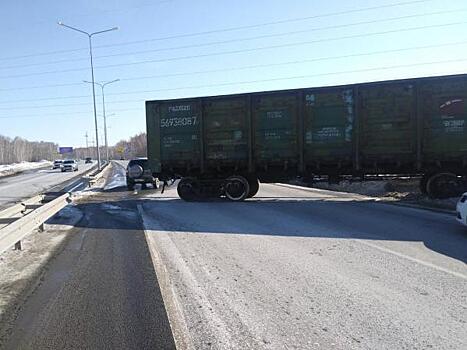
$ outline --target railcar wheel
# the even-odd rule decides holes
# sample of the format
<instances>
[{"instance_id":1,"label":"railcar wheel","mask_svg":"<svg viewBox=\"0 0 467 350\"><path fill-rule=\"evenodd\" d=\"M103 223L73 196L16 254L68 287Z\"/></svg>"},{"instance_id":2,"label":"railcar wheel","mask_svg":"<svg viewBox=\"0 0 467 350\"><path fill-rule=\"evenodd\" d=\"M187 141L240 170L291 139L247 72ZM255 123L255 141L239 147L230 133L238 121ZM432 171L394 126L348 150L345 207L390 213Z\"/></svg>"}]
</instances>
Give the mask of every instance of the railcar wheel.
<instances>
[{"instance_id":1,"label":"railcar wheel","mask_svg":"<svg viewBox=\"0 0 467 350\"><path fill-rule=\"evenodd\" d=\"M250 192L250 186L248 180L242 176L232 176L226 179L226 183L224 189L226 197L232 201L242 201L247 198Z\"/></svg>"},{"instance_id":2,"label":"railcar wheel","mask_svg":"<svg viewBox=\"0 0 467 350\"><path fill-rule=\"evenodd\" d=\"M177 192L180 198L186 201L194 201L198 196L198 181L194 178L186 177L188 178L182 178L178 184L177 188Z\"/></svg>"},{"instance_id":3,"label":"railcar wheel","mask_svg":"<svg viewBox=\"0 0 467 350\"><path fill-rule=\"evenodd\" d=\"M437 173L429 178L426 186L428 195L433 198L441 199L459 196L463 191L463 186L462 182L455 174L451 173Z\"/></svg>"},{"instance_id":4,"label":"railcar wheel","mask_svg":"<svg viewBox=\"0 0 467 350\"><path fill-rule=\"evenodd\" d=\"M257 177L253 176L249 177L248 176L248 181L250 188L247 198L251 198L255 196L258 193L259 189L259 181Z\"/></svg>"}]
</instances>

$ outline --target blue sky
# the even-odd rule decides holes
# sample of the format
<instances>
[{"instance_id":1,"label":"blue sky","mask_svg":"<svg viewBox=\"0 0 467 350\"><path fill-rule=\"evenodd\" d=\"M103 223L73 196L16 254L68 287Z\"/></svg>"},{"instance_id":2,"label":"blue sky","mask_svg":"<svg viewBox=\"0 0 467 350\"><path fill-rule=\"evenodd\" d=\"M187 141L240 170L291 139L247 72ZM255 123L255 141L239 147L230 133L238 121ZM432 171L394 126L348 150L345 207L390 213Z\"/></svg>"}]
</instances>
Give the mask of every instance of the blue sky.
<instances>
[{"instance_id":1,"label":"blue sky","mask_svg":"<svg viewBox=\"0 0 467 350\"><path fill-rule=\"evenodd\" d=\"M91 86L81 82L90 79L89 58L86 36L57 26L57 20L91 32L118 26L120 30L97 36L93 39L96 81L122 80L106 88L107 114L115 114L108 118L110 145L145 130L144 100L148 100L342 84L360 82L448 74L465 73L467 64L467 3L463 0L387 0L375 1L361 0L345 1L291 0L287 1L261 0L205 0L201 1L179 0L117 0L33 1L1 1L0 7L2 42L0 57L0 134L12 137L19 136L32 140L54 141L63 146L84 146L86 132L93 138L94 132ZM98 114L102 113L100 94L97 94ZM102 134L102 118L99 116L100 128Z\"/></svg>"}]
</instances>

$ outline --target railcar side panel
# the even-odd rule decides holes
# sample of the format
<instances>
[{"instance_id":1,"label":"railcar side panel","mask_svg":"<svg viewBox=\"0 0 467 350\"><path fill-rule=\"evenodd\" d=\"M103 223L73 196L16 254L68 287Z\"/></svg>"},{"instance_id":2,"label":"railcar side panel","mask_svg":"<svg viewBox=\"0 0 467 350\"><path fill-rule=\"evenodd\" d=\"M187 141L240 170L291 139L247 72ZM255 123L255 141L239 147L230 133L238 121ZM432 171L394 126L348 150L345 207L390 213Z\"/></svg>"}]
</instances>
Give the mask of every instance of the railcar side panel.
<instances>
[{"instance_id":1,"label":"railcar side panel","mask_svg":"<svg viewBox=\"0 0 467 350\"><path fill-rule=\"evenodd\" d=\"M419 94L420 112L423 118L423 158L425 162L439 161L466 158L467 152L467 79L439 79L424 82L422 81L419 86Z\"/></svg>"},{"instance_id":2,"label":"railcar side panel","mask_svg":"<svg viewBox=\"0 0 467 350\"><path fill-rule=\"evenodd\" d=\"M160 135L160 158L163 168L167 169L198 169L201 163L201 138L203 137L201 131L201 106L200 101L195 100L187 101L178 101L162 103L159 106L158 122Z\"/></svg>"},{"instance_id":3,"label":"railcar side panel","mask_svg":"<svg viewBox=\"0 0 467 350\"><path fill-rule=\"evenodd\" d=\"M253 127L255 131L254 156L256 167L267 167L276 165L287 167L298 164L298 105L299 103L298 94L294 93L286 93L284 94L258 94L253 96L252 103L252 111Z\"/></svg>"},{"instance_id":4,"label":"railcar side panel","mask_svg":"<svg viewBox=\"0 0 467 350\"><path fill-rule=\"evenodd\" d=\"M410 82L402 83L382 83L362 85L359 89L359 108L358 112L360 129L360 156L364 167L383 166L388 163L390 167L405 162L415 162L416 152L416 112L414 83Z\"/></svg>"},{"instance_id":5,"label":"railcar side panel","mask_svg":"<svg viewBox=\"0 0 467 350\"><path fill-rule=\"evenodd\" d=\"M206 164L210 167L215 168L221 165L232 166L240 164L247 167L248 159L248 137L250 128L247 118L247 102L245 98L215 98L204 101L203 119L205 144L205 158Z\"/></svg>"},{"instance_id":6,"label":"railcar side panel","mask_svg":"<svg viewBox=\"0 0 467 350\"><path fill-rule=\"evenodd\" d=\"M352 146L354 134L354 125L355 119L353 90L349 87L348 89L328 90L306 90L304 94L304 132L304 155L307 168L318 169L324 166L329 166L337 168L346 164L351 164L352 160Z\"/></svg>"}]
</instances>

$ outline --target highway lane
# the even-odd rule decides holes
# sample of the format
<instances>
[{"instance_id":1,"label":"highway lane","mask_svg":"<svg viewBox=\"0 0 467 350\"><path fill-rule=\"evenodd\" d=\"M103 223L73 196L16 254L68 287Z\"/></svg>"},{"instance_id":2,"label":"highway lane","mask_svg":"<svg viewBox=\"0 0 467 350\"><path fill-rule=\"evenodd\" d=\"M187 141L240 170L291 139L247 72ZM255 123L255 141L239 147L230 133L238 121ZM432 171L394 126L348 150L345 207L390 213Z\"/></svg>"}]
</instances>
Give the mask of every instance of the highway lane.
<instances>
[{"instance_id":1,"label":"highway lane","mask_svg":"<svg viewBox=\"0 0 467 350\"><path fill-rule=\"evenodd\" d=\"M8 339L2 343L0 338L0 349L120 349L124 350L167 349L174 349L175 345L142 227L141 220L132 197L133 193L127 193L126 189L113 188L111 191L87 198L85 202L74 207L82 211L84 217L69 233L69 240L61 252L51 262L39 286L21 308ZM121 182L124 168L115 165L108 174L109 183ZM56 223L51 219L50 225ZM112 203L119 202L118 206Z\"/></svg>"},{"instance_id":2,"label":"highway lane","mask_svg":"<svg viewBox=\"0 0 467 350\"><path fill-rule=\"evenodd\" d=\"M233 203L221 200L193 203L181 202L172 186L162 195L152 189L135 193L113 188L78 205L86 217L74 228L71 242L52 263L40 286L21 311L6 349L50 349L75 348L128 349L173 348L175 339L179 349L460 349L467 346L467 231L446 214L375 203L365 197L320 190L297 189L275 185L262 185L258 196L243 203ZM115 167L109 179L122 178L123 168Z\"/></svg>"},{"instance_id":3,"label":"highway lane","mask_svg":"<svg viewBox=\"0 0 467 350\"><path fill-rule=\"evenodd\" d=\"M375 203L364 197L318 190L303 190L274 185L263 185L257 197L240 204L220 201L199 203L182 202L176 197L174 188L169 190L160 198L141 204L151 250L158 267L158 274L168 312L178 338L197 349L467 349L467 230L457 224L451 215Z\"/></svg>"},{"instance_id":4,"label":"highway lane","mask_svg":"<svg viewBox=\"0 0 467 350\"><path fill-rule=\"evenodd\" d=\"M28 198L45 191L51 188L91 169L97 163L89 164L84 164L84 162L80 162L78 172L69 172L63 173L58 169L53 170L49 168L45 169L33 170L27 171L17 175L5 177L0 177L0 209L8 206L8 204L20 201L21 199Z\"/></svg>"}]
</instances>

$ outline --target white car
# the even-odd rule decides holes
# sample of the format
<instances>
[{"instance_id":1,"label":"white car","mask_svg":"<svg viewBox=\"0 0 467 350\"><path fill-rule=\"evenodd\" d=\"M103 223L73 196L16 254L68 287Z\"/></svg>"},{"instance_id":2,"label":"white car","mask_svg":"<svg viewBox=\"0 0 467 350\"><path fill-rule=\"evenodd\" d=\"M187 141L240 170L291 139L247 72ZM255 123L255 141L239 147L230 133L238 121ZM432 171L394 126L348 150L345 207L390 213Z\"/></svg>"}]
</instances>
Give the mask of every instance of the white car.
<instances>
[{"instance_id":1,"label":"white car","mask_svg":"<svg viewBox=\"0 0 467 350\"><path fill-rule=\"evenodd\" d=\"M63 160L55 160L52 167L53 171L55 169L60 169L62 164L63 164Z\"/></svg>"},{"instance_id":2,"label":"white car","mask_svg":"<svg viewBox=\"0 0 467 350\"><path fill-rule=\"evenodd\" d=\"M463 195L459 200L457 204L456 213L457 220L462 224L467 226L467 192L463 194Z\"/></svg>"},{"instance_id":3,"label":"white car","mask_svg":"<svg viewBox=\"0 0 467 350\"><path fill-rule=\"evenodd\" d=\"M75 160L67 159L69 160L64 160L61 166L61 170L62 172L71 171L78 171L78 162Z\"/></svg>"}]
</instances>

